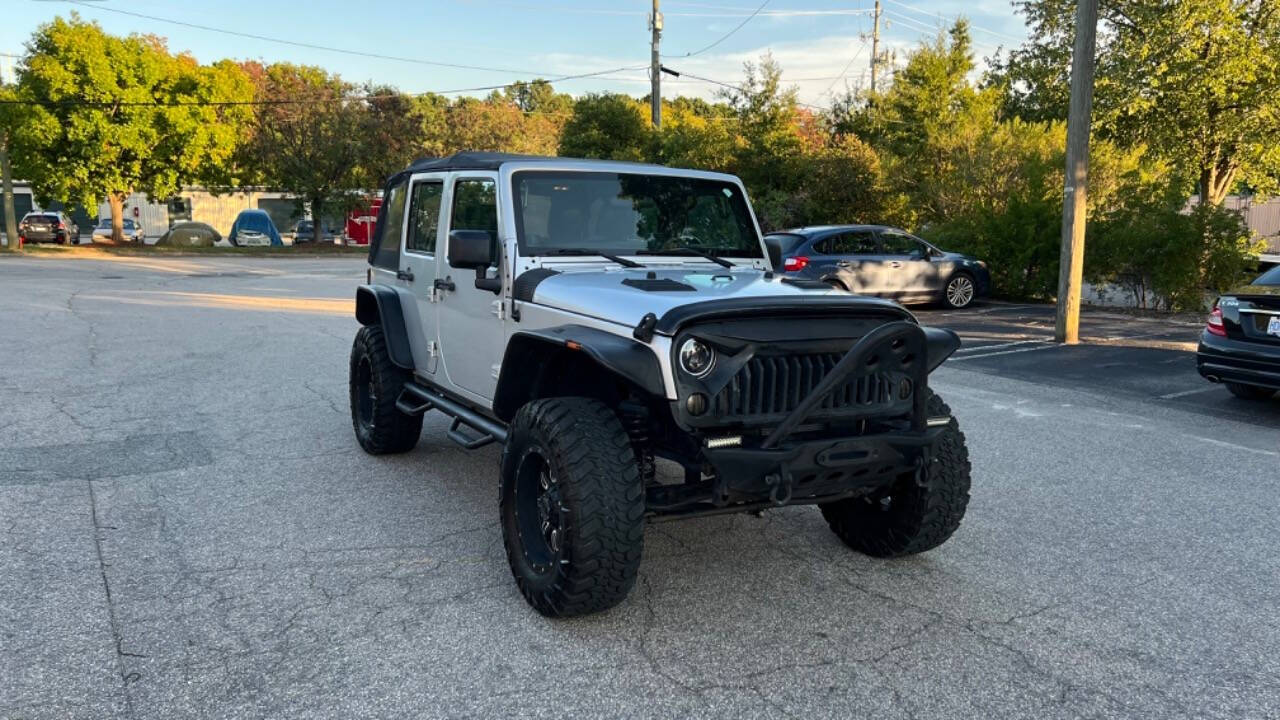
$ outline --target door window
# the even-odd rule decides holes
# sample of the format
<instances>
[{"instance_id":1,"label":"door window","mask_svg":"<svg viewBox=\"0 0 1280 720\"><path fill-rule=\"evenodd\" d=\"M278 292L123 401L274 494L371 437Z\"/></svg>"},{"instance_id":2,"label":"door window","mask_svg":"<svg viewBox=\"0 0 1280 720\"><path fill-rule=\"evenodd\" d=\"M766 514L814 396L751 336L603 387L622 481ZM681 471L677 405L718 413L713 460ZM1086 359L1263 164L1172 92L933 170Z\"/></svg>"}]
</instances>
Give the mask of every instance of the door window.
<instances>
[{"instance_id":1,"label":"door window","mask_svg":"<svg viewBox=\"0 0 1280 720\"><path fill-rule=\"evenodd\" d=\"M409 231L406 241L406 251L434 254L437 240L443 183L436 181L418 182L413 188L409 212Z\"/></svg>"},{"instance_id":2,"label":"door window","mask_svg":"<svg viewBox=\"0 0 1280 720\"><path fill-rule=\"evenodd\" d=\"M924 246L915 237L900 232L886 231L881 233L881 238L885 254L894 255L922 256Z\"/></svg>"},{"instance_id":3,"label":"door window","mask_svg":"<svg viewBox=\"0 0 1280 720\"><path fill-rule=\"evenodd\" d=\"M407 189L406 182L402 180L387 191L377 227L377 240L374 251L373 264L386 268L399 268L399 246L404 221Z\"/></svg>"},{"instance_id":4,"label":"door window","mask_svg":"<svg viewBox=\"0 0 1280 720\"><path fill-rule=\"evenodd\" d=\"M488 232L496 250L497 230L496 184L494 180L485 178L465 178L457 181L454 187L450 226L451 230L482 230ZM495 250L493 257L498 256Z\"/></svg>"},{"instance_id":5,"label":"door window","mask_svg":"<svg viewBox=\"0 0 1280 720\"><path fill-rule=\"evenodd\" d=\"M829 238L821 243L820 252L829 255L867 255L876 254L877 250L874 233L867 231L855 231L843 233Z\"/></svg>"},{"instance_id":6,"label":"door window","mask_svg":"<svg viewBox=\"0 0 1280 720\"><path fill-rule=\"evenodd\" d=\"M489 232L491 236L497 236L496 185L492 179L459 179L455 185L451 221L451 229L482 230Z\"/></svg>"}]
</instances>

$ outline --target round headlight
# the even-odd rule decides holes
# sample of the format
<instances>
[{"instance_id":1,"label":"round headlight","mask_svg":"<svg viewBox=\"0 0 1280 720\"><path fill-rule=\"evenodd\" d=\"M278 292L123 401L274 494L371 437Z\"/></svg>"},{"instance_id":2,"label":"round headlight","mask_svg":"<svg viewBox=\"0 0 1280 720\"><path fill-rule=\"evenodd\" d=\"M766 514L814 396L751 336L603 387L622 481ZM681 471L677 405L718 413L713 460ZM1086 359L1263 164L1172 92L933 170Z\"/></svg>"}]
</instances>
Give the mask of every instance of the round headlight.
<instances>
[{"instance_id":1,"label":"round headlight","mask_svg":"<svg viewBox=\"0 0 1280 720\"><path fill-rule=\"evenodd\" d=\"M709 373L714 365L715 357L714 351L704 343L694 338L689 338L681 346L679 352L679 361L683 370L694 377L701 377Z\"/></svg>"}]
</instances>

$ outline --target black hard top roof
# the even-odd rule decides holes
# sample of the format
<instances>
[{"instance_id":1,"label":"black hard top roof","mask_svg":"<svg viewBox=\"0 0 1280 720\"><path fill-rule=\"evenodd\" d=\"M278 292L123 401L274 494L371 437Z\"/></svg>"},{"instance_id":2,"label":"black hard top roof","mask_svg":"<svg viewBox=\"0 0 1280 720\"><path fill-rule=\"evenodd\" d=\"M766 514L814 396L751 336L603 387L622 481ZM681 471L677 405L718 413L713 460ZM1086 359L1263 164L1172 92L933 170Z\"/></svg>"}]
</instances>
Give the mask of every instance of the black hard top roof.
<instances>
[{"instance_id":1,"label":"black hard top roof","mask_svg":"<svg viewBox=\"0 0 1280 720\"><path fill-rule=\"evenodd\" d=\"M412 162L405 172L415 172L457 170L498 170L501 165L512 162L531 161L550 163L612 162L619 161L584 160L580 159L494 152L466 151L443 158L423 158ZM625 163L641 167L642 163Z\"/></svg>"}]
</instances>

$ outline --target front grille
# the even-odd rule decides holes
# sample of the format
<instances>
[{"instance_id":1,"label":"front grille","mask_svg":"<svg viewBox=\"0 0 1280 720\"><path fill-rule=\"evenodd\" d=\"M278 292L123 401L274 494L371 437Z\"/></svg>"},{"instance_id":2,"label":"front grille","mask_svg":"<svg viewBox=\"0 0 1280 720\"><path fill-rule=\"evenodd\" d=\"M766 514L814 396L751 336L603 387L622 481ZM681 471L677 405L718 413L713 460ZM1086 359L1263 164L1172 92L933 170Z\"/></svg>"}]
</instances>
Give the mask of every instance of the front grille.
<instances>
[{"instance_id":1,"label":"front grille","mask_svg":"<svg viewBox=\"0 0 1280 720\"><path fill-rule=\"evenodd\" d=\"M788 414L809 394L843 357L840 352L779 356L758 356L750 360L713 400L712 410L717 419L733 421L765 421ZM812 417L828 416L852 409L867 409L882 405L888 407L895 403L895 383L888 373L858 374L833 390L822 402Z\"/></svg>"}]
</instances>

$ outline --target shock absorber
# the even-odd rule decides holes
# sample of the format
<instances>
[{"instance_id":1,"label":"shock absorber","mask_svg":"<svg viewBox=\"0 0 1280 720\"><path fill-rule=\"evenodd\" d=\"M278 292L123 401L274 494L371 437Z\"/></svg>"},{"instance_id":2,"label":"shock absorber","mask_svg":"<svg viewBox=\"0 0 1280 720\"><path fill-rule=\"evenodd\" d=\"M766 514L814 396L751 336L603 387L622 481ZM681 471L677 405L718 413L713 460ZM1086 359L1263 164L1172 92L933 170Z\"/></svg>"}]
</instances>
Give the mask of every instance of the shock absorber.
<instances>
[{"instance_id":1,"label":"shock absorber","mask_svg":"<svg viewBox=\"0 0 1280 720\"><path fill-rule=\"evenodd\" d=\"M620 404L619 408L621 420L632 444L637 460L642 480L647 487L654 482L656 469L652 444L649 432L649 413L645 405L628 401Z\"/></svg>"}]
</instances>

